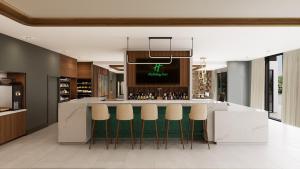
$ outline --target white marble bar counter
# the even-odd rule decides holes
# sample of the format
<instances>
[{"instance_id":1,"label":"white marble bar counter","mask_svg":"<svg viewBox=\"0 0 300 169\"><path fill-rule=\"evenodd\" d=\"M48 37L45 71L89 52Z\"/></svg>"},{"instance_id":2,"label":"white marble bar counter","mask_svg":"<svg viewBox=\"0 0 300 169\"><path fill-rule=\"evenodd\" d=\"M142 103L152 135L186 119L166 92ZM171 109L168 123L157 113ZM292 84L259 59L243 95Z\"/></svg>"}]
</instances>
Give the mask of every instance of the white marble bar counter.
<instances>
[{"instance_id":1,"label":"white marble bar counter","mask_svg":"<svg viewBox=\"0 0 300 169\"><path fill-rule=\"evenodd\" d=\"M202 104L207 104L208 110L208 119L207 123L208 127L208 138L210 141L214 141L214 111L227 111L227 103L222 102L218 102L210 99L182 100L104 100L104 98L98 97L93 97L91 98L76 99L67 102L59 103L58 110L58 142L62 143L75 142L87 142L91 135L90 131L91 127L91 114L87 113L90 106L97 103L106 104L109 106L115 106L119 104L123 104L128 103L134 106L140 106L143 104L151 103L156 104L159 106L164 106L175 103L182 104L182 106L190 106L193 104L201 103Z\"/></svg>"},{"instance_id":2,"label":"white marble bar counter","mask_svg":"<svg viewBox=\"0 0 300 169\"><path fill-rule=\"evenodd\" d=\"M183 100L106 100L102 97L92 97L88 98L80 99L75 99L68 102L63 102L66 103L83 103L91 105L89 104L101 103L106 104L109 106L115 106L118 104L130 104L134 106L140 106L143 104L155 104L158 106L165 106L168 104L182 104L182 106L190 106L193 104L201 103L206 104L220 104L226 107L226 103L217 101L210 99L203 99Z\"/></svg>"},{"instance_id":3,"label":"white marble bar counter","mask_svg":"<svg viewBox=\"0 0 300 169\"><path fill-rule=\"evenodd\" d=\"M27 110L28 109L18 109L20 110L16 110L8 111L0 112L0 116L3 116L17 113L23 112Z\"/></svg>"},{"instance_id":4,"label":"white marble bar counter","mask_svg":"<svg viewBox=\"0 0 300 169\"><path fill-rule=\"evenodd\" d=\"M215 142L220 143L237 143L235 142L243 143L241 142L248 143L259 143L268 141L268 111L256 109L245 106L229 103L228 110L226 111L215 111L215 116L214 123L215 121L214 129L215 137L214 135Z\"/></svg>"},{"instance_id":5,"label":"white marble bar counter","mask_svg":"<svg viewBox=\"0 0 300 169\"><path fill-rule=\"evenodd\" d=\"M224 143L231 142L229 143L244 142L266 142L268 137L268 115L266 111L254 109L246 106L237 105L232 103L220 102L209 99L185 100L104 100L104 98L97 98L88 98L72 100L67 102L59 103L58 120L58 142L63 143L77 142L84 143L89 140L91 133L91 113L89 113L89 107L93 104L106 104L113 107L119 104L131 104L134 106L138 107L144 104L151 103L163 107L169 104L177 103L183 106L190 106L198 103L203 104L207 104L208 110L208 140L219 143Z\"/></svg>"}]
</instances>

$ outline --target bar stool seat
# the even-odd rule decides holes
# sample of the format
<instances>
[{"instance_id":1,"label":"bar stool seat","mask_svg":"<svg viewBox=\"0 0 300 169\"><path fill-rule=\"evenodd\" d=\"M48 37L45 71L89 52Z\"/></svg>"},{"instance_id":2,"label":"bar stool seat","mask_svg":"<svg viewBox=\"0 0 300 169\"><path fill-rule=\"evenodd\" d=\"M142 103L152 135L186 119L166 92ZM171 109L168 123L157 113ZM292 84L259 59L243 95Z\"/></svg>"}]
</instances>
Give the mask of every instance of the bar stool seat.
<instances>
[{"instance_id":1,"label":"bar stool seat","mask_svg":"<svg viewBox=\"0 0 300 169\"><path fill-rule=\"evenodd\" d=\"M105 132L106 136L105 138L106 148L108 149L109 144L108 143L108 121L110 118L110 116L107 105L103 104L93 104L92 107L92 127L90 143L89 148L90 150L92 142L94 143L95 141L95 132L96 122L99 121L105 121Z\"/></svg>"},{"instance_id":2,"label":"bar stool seat","mask_svg":"<svg viewBox=\"0 0 300 169\"><path fill-rule=\"evenodd\" d=\"M191 135L191 150L192 148L194 137L194 122L197 121L203 121L203 126L204 136L205 134L204 138L208 145L209 150L210 149L209 140L208 142L207 125L207 108L206 104L193 104L191 107L191 111L189 115L191 130L192 128Z\"/></svg>"},{"instance_id":3,"label":"bar stool seat","mask_svg":"<svg viewBox=\"0 0 300 169\"><path fill-rule=\"evenodd\" d=\"M157 123L158 117L158 109L156 104L143 104L141 108L141 114L142 126L141 130L140 145L140 149L142 148L143 138L144 133L144 129L145 121L154 121L155 125L156 137L157 148L159 149L159 139Z\"/></svg>"},{"instance_id":4,"label":"bar stool seat","mask_svg":"<svg viewBox=\"0 0 300 169\"><path fill-rule=\"evenodd\" d=\"M182 105L180 104L168 104L166 108L165 121L166 119L165 126L166 124L165 135L166 133L165 140L165 149L167 149L168 140L168 136L169 126L170 121L178 121L179 123L180 132L181 138L181 142L184 150L183 132L182 123L183 114L182 109Z\"/></svg>"},{"instance_id":5,"label":"bar stool seat","mask_svg":"<svg viewBox=\"0 0 300 169\"><path fill-rule=\"evenodd\" d=\"M117 107L116 117L117 123L116 135L115 142L115 148L117 148L117 147L119 136L120 121L129 121L130 125L130 131L131 139L132 149L134 149L134 142L133 125L133 118L134 120L133 108L131 104L118 104Z\"/></svg>"}]
</instances>

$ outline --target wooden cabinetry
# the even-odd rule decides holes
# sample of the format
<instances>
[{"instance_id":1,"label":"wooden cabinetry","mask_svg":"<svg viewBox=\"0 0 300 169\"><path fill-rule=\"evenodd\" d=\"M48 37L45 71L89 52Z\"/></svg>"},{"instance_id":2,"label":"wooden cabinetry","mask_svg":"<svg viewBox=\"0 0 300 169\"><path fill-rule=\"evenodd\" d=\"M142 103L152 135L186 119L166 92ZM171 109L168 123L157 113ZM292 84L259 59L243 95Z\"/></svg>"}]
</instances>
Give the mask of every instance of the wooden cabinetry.
<instances>
[{"instance_id":1,"label":"wooden cabinetry","mask_svg":"<svg viewBox=\"0 0 300 169\"><path fill-rule=\"evenodd\" d=\"M77 78L80 79L92 79L92 64L93 66L92 62L78 62L77 65Z\"/></svg>"},{"instance_id":2,"label":"wooden cabinetry","mask_svg":"<svg viewBox=\"0 0 300 169\"><path fill-rule=\"evenodd\" d=\"M67 56L61 55L60 58L60 76L72 78L76 78L77 76L77 60L73 58Z\"/></svg>"},{"instance_id":3,"label":"wooden cabinetry","mask_svg":"<svg viewBox=\"0 0 300 169\"><path fill-rule=\"evenodd\" d=\"M70 93L68 96L70 99L86 97L94 96L96 97L101 95L98 87L102 81L101 82L102 77L108 77L108 70L95 65L94 66L92 62L77 62L77 60L66 56L61 56L61 64L60 68L61 78L68 78L69 80L69 89ZM76 69L74 67L75 65Z\"/></svg>"},{"instance_id":4,"label":"wooden cabinetry","mask_svg":"<svg viewBox=\"0 0 300 169\"><path fill-rule=\"evenodd\" d=\"M25 135L26 131L26 112L24 111L22 112L21 112L0 116L0 144L2 144L9 141L19 137Z\"/></svg>"},{"instance_id":5,"label":"wooden cabinetry","mask_svg":"<svg viewBox=\"0 0 300 169\"><path fill-rule=\"evenodd\" d=\"M93 66L93 96L96 97L104 96L108 96L108 78L109 72L108 70L98 66L94 65Z\"/></svg>"},{"instance_id":6,"label":"wooden cabinetry","mask_svg":"<svg viewBox=\"0 0 300 169\"><path fill-rule=\"evenodd\" d=\"M73 58L67 56L61 55L60 58L60 76L61 76L60 80L63 79L69 79L68 90L69 94L66 100L73 99L77 98L77 76L77 68L78 68L77 64L77 60ZM59 95L61 95L61 92L66 90L63 84L63 87L60 86L59 91ZM61 98L65 98L64 96L60 96L59 100L61 101L65 100ZM60 83L59 85L61 85Z\"/></svg>"}]
</instances>

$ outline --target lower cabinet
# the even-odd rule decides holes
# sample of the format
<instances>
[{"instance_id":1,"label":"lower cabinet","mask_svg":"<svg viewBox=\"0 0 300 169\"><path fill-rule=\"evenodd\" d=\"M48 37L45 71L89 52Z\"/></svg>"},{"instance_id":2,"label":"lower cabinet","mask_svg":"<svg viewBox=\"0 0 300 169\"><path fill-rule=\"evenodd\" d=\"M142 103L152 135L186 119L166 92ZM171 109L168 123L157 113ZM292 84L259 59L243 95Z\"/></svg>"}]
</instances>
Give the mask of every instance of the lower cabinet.
<instances>
[{"instance_id":1,"label":"lower cabinet","mask_svg":"<svg viewBox=\"0 0 300 169\"><path fill-rule=\"evenodd\" d=\"M6 115L2 116L0 116L0 144L2 144L19 137L25 135L26 131L26 112L24 111L25 112L20 112Z\"/></svg>"}]
</instances>

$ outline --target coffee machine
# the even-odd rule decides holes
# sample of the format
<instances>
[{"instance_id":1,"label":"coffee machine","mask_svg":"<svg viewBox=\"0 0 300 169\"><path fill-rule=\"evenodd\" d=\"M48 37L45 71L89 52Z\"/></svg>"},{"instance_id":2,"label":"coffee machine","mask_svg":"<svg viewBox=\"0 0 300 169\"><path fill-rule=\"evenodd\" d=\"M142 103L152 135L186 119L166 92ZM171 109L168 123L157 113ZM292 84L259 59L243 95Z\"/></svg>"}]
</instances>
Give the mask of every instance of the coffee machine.
<instances>
[{"instance_id":1,"label":"coffee machine","mask_svg":"<svg viewBox=\"0 0 300 169\"><path fill-rule=\"evenodd\" d=\"M22 84L13 84L12 87L12 109L15 110L21 109L23 106L23 88Z\"/></svg>"}]
</instances>

